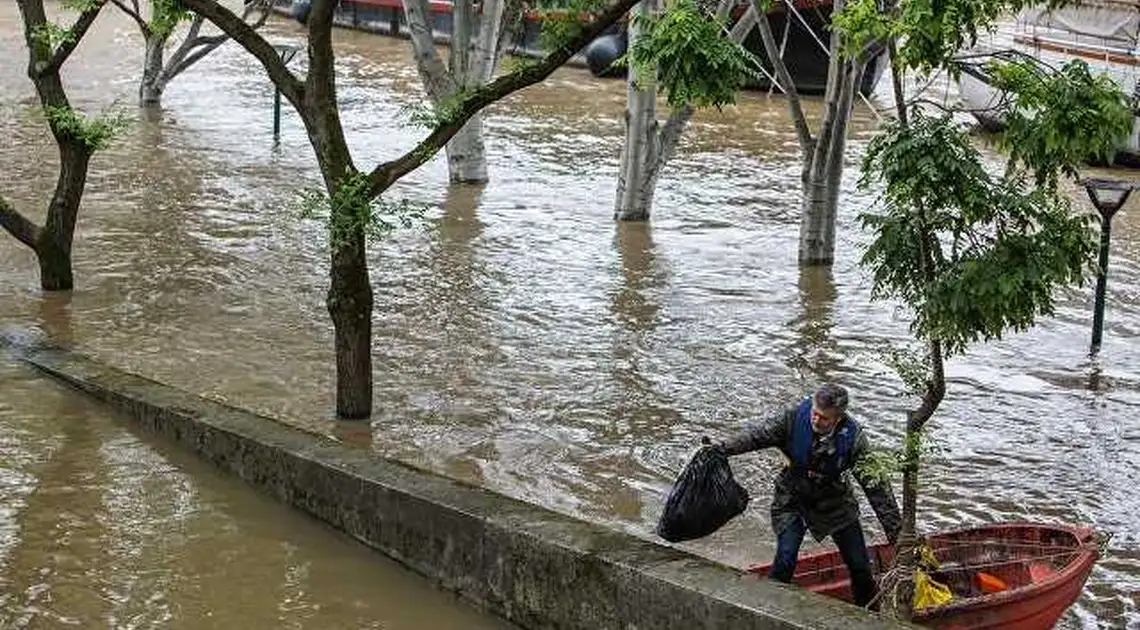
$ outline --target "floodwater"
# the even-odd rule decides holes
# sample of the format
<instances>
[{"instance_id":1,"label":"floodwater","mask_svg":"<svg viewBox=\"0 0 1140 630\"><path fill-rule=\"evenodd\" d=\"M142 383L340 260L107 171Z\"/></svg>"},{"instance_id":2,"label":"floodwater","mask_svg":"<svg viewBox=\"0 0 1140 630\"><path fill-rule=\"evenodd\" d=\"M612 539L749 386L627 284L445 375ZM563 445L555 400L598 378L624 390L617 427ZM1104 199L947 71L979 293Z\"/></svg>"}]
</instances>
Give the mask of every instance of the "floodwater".
<instances>
[{"instance_id":1,"label":"floodwater","mask_svg":"<svg viewBox=\"0 0 1140 630\"><path fill-rule=\"evenodd\" d=\"M0 406L0 626L5 629L64 628L277 628L297 630L339 628L420 630L424 628L507 630L513 626L480 612L411 572L343 535L220 472L175 445L134 434L127 419L24 366L0 355L0 378L4 393Z\"/></svg>"},{"instance_id":2,"label":"floodwater","mask_svg":"<svg viewBox=\"0 0 1140 630\"><path fill-rule=\"evenodd\" d=\"M0 326L63 341L110 364L335 435L349 444L428 467L552 508L649 537L671 481L703 435L726 434L798 397L823 378L850 386L855 410L880 445L898 445L909 397L876 352L907 340L907 320L896 305L870 301L870 281L857 262L867 239L856 218L875 196L855 189L859 157L877 125L861 104L849 146L837 260L832 270L798 270L798 148L782 100L753 92L722 112L701 112L662 177L652 224L618 226L611 219L625 87L570 68L490 109L487 121L492 181L487 187L449 187L442 156L406 178L392 195L433 206L426 223L371 246L375 310L376 414L370 426L332 421L333 336L324 307L328 256L321 224L297 219L296 191L318 183L312 152L296 115L286 110L279 147L271 136L272 91L257 64L229 44L169 86L161 116L136 122L119 143L94 160L75 246L77 289L67 296L41 296L33 256L11 239L0 239ZM1140 206L1133 200L1114 224L1106 334L1099 359L1088 359L1092 286L1061 295L1056 314L1030 331L977 347L949 362L950 389L931 431L944 452L928 462L919 522L927 530L1013 519L1087 523L1114 534L1108 555L1097 564L1081 600L1060 624L1064 628L1140 628L1140 422ZM357 164L366 168L412 147L425 131L406 121L421 93L406 42L338 30L337 43L342 115ZM53 145L29 107L35 103L21 63L0 64L0 134L7 159L0 192L37 218L55 179ZM118 103L131 113L142 48L130 22L109 12L65 67L74 102L93 111ZM769 559L773 545L766 514L773 459L751 454L733 461L757 498L745 516L688 549L736 565ZM0 50L6 59L23 59L14 7L0 8ZM277 42L301 42L297 25L278 19L267 30Z\"/></svg>"}]
</instances>

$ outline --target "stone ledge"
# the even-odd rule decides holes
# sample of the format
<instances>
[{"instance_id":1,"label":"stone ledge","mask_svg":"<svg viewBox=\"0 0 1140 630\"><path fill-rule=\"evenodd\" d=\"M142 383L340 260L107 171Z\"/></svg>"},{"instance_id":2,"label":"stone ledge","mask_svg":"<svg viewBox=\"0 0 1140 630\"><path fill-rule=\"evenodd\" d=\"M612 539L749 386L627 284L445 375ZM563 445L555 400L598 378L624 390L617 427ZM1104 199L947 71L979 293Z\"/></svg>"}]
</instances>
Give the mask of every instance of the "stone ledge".
<instances>
[{"instance_id":1,"label":"stone ledge","mask_svg":"<svg viewBox=\"0 0 1140 630\"><path fill-rule=\"evenodd\" d=\"M23 348L21 358L50 375L124 411L148 431L170 438L257 488L320 519L495 614L527 629L755 629L760 630L914 628L803 590L744 576L737 570L688 553L594 524L338 444L334 441L101 364L68 350Z\"/></svg>"}]
</instances>

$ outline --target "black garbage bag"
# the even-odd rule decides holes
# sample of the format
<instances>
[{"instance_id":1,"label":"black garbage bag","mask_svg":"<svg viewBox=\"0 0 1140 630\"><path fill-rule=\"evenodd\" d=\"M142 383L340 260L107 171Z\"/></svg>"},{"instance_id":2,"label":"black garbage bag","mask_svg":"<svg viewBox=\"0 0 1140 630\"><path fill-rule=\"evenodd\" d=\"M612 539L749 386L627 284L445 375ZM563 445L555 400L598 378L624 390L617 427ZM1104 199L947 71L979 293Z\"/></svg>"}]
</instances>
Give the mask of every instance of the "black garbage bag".
<instances>
[{"instance_id":1,"label":"black garbage bag","mask_svg":"<svg viewBox=\"0 0 1140 630\"><path fill-rule=\"evenodd\" d=\"M735 480L726 454L719 448L708 445L706 439L706 445L701 447L682 471L673 486L657 525L656 532L660 537L670 542L676 542L704 537L712 533L745 510L750 498L748 492Z\"/></svg>"}]
</instances>

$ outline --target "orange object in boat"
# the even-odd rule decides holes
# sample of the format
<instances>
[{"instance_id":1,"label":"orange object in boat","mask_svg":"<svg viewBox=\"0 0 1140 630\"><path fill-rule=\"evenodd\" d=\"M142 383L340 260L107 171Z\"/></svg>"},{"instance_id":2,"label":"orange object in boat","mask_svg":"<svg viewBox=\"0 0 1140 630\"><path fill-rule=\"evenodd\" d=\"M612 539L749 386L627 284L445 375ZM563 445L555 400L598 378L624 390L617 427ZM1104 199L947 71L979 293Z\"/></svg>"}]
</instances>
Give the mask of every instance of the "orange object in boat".
<instances>
[{"instance_id":1,"label":"orange object in boat","mask_svg":"<svg viewBox=\"0 0 1140 630\"><path fill-rule=\"evenodd\" d=\"M989 573L980 571L975 574L975 580L979 588L983 593L990 594L1008 590L1008 584L1000 578Z\"/></svg>"}]
</instances>

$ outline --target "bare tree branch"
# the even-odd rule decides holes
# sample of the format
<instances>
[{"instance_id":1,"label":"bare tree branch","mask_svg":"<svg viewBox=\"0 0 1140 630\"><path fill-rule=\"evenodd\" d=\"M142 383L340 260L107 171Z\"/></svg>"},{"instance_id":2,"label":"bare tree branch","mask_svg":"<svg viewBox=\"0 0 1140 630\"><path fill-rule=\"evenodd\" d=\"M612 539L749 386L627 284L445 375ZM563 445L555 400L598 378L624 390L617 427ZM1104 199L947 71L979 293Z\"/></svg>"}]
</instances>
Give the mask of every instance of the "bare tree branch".
<instances>
[{"instance_id":1,"label":"bare tree branch","mask_svg":"<svg viewBox=\"0 0 1140 630\"><path fill-rule=\"evenodd\" d=\"M208 36L198 36L191 44L190 49L202 47L208 47L212 49L224 43L230 39L227 35L223 34Z\"/></svg>"},{"instance_id":2,"label":"bare tree branch","mask_svg":"<svg viewBox=\"0 0 1140 630\"><path fill-rule=\"evenodd\" d=\"M165 73L168 80L174 77L180 70L176 72L170 70L176 68L180 65L194 45L205 19L201 14L196 14L192 22L184 39L179 47L169 59Z\"/></svg>"},{"instance_id":3,"label":"bare tree branch","mask_svg":"<svg viewBox=\"0 0 1140 630\"><path fill-rule=\"evenodd\" d=\"M228 36L222 35L206 38L200 38L195 47L203 46L175 64L172 61L164 72L165 81L169 81L215 50L230 39Z\"/></svg>"},{"instance_id":4,"label":"bare tree branch","mask_svg":"<svg viewBox=\"0 0 1140 630\"><path fill-rule=\"evenodd\" d=\"M297 108L301 109L304 93L304 88L300 81L289 71L272 45L259 35L254 28L215 0L182 0L186 7L210 20L215 25L241 45L260 62L279 91Z\"/></svg>"},{"instance_id":5,"label":"bare tree branch","mask_svg":"<svg viewBox=\"0 0 1140 630\"><path fill-rule=\"evenodd\" d=\"M42 229L36 225L8 204L4 198L0 195L0 226L2 226L18 240L34 250Z\"/></svg>"},{"instance_id":6,"label":"bare tree branch","mask_svg":"<svg viewBox=\"0 0 1140 630\"><path fill-rule=\"evenodd\" d=\"M650 168L650 177L656 177L661 168L673 157L685 127L695 112L695 108L689 103L683 106L672 110L669 117L658 133L658 150L655 162Z\"/></svg>"},{"instance_id":7,"label":"bare tree branch","mask_svg":"<svg viewBox=\"0 0 1140 630\"><path fill-rule=\"evenodd\" d=\"M138 10L137 0L133 2L135 8L128 7L120 0L111 0L112 3L122 11L135 20L140 29L144 34L144 36L148 34L149 30L149 26Z\"/></svg>"},{"instance_id":8,"label":"bare tree branch","mask_svg":"<svg viewBox=\"0 0 1140 630\"><path fill-rule=\"evenodd\" d=\"M429 160L455 135L474 114L485 107L514 92L542 81L636 5L639 0L619 0L594 16L593 20L581 26L579 31L565 43L538 62L511 73L501 76L485 86L471 91L460 101L447 121L441 123L419 144L399 158L380 164L370 174L372 196L380 194L402 177Z\"/></svg>"},{"instance_id":9,"label":"bare tree branch","mask_svg":"<svg viewBox=\"0 0 1140 630\"><path fill-rule=\"evenodd\" d=\"M792 77L783 59L772 30L771 25L766 13L762 11L759 0L754 0L749 10L754 12L757 18L757 24L766 54L781 84L781 88L787 100L788 109L794 123L802 153L806 156L812 153L814 146L814 141L796 88Z\"/></svg>"},{"instance_id":10,"label":"bare tree branch","mask_svg":"<svg viewBox=\"0 0 1140 630\"><path fill-rule=\"evenodd\" d=\"M168 82L216 49L230 39L229 35L223 34L208 36L199 36L199 32L203 23L204 19L201 15L196 15L194 20L182 43L166 64L163 74L164 81ZM245 5L242 17L242 21L248 21L249 16L256 11L260 11L260 17L251 25L254 30L258 29L265 24L270 14L270 10L265 0L256 0Z\"/></svg>"},{"instance_id":11,"label":"bare tree branch","mask_svg":"<svg viewBox=\"0 0 1140 630\"><path fill-rule=\"evenodd\" d=\"M199 34L205 20L203 16L199 14L195 14L195 16L179 50L189 50L199 38Z\"/></svg>"}]
</instances>

